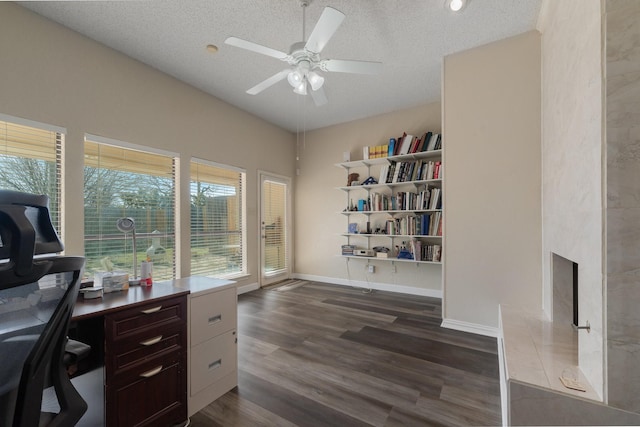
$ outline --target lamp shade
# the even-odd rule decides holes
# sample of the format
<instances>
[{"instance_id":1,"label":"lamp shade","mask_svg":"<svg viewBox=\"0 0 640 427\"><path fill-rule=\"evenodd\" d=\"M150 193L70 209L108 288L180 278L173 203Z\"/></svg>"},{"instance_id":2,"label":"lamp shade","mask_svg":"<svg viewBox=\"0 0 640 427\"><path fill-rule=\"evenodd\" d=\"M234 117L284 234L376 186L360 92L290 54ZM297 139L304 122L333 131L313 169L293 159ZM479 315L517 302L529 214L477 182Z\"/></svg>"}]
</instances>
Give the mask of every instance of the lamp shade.
<instances>
[{"instance_id":1,"label":"lamp shade","mask_svg":"<svg viewBox=\"0 0 640 427\"><path fill-rule=\"evenodd\" d=\"M298 94L303 95L307 95L307 88L306 81L303 80L300 84L295 87L293 91Z\"/></svg>"},{"instance_id":2,"label":"lamp shade","mask_svg":"<svg viewBox=\"0 0 640 427\"><path fill-rule=\"evenodd\" d=\"M294 88L298 87L303 81L304 78L302 74L299 70L295 69L296 70L293 70L288 74L287 79L290 85Z\"/></svg>"},{"instance_id":3,"label":"lamp shade","mask_svg":"<svg viewBox=\"0 0 640 427\"><path fill-rule=\"evenodd\" d=\"M323 77L312 71L308 73L307 79L313 91L316 91L322 87L325 79Z\"/></svg>"}]
</instances>

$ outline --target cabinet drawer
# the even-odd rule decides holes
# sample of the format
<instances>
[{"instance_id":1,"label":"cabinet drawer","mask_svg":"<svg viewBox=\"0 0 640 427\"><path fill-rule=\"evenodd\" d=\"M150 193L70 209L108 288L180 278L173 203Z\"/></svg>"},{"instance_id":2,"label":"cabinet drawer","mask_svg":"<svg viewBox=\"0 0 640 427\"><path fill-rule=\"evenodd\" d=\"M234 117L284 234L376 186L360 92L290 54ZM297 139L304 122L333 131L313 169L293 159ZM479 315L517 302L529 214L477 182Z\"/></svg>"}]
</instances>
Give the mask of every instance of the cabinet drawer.
<instances>
[{"instance_id":1,"label":"cabinet drawer","mask_svg":"<svg viewBox=\"0 0 640 427\"><path fill-rule=\"evenodd\" d=\"M237 355L236 332L233 330L191 348L190 355L190 394L194 395L216 381L237 369Z\"/></svg>"},{"instance_id":2,"label":"cabinet drawer","mask_svg":"<svg viewBox=\"0 0 640 427\"><path fill-rule=\"evenodd\" d=\"M192 297L190 301L190 317L191 345L192 347L231 329L236 329L237 325L237 292L235 288L228 289L199 296Z\"/></svg>"},{"instance_id":3,"label":"cabinet drawer","mask_svg":"<svg viewBox=\"0 0 640 427\"><path fill-rule=\"evenodd\" d=\"M116 375L120 375L142 363L155 358L161 357L175 351L184 351L186 344L186 338L183 325L176 325L168 328L164 328L160 330L151 330L145 332L154 332L141 334L122 340L116 344L108 342L106 344L106 352L113 356L106 362L107 378L110 379Z\"/></svg>"},{"instance_id":4,"label":"cabinet drawer","mask_svg":"<svg viewBox=\"0 0 640 427\"><path fill-rule=\"evenodd\" d=\"M128 426L168 426L183 422L187 419L186 378L182 362L182 354L178 352L169 357L164 358L152 365L147 365L128 381L121 381L105 387L107 424L121 427Z\"/></svg>"},{"instance_id":5,"label":"cabinet drawer","mask_svg":"<svg viewBox=\"0 0 640 427\"><path fill-rule=\"evenodd\" d=\"M149 330L160 330L176 324L180 324L186 322L186 297L175 298L162 300L143 305L130 309L120 311L106 317L106 339L113 341L119 340L129 336L142 333Z\"/></svg>"}]
</instances>

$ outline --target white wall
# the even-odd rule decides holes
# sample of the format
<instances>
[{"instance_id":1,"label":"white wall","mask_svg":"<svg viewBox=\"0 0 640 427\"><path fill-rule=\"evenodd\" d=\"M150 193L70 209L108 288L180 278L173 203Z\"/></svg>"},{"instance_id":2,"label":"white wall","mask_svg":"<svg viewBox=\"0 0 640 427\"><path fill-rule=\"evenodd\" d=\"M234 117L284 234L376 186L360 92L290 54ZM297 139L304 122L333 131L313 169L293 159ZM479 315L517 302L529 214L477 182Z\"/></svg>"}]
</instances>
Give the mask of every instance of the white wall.
<instances>
[{"instance_id":1,"label":"white wall","mask_svg":"<svg viewBox=\"0 0 640 427\"><path fill-rule=\"evenodd\" d=\"M189 178L188 163L191 156L247 169L247 212L249 277L240 280L239 285L258 282L258 241L257 170L260 169L290 177L294 176L295 156L293 135L106 47L11 3L0 1L0 113L67 128L64 177L67 190L64 199L65 221L65 243L68 254L83 254L83 137L88 133L179 153L182 162L180 190L185 193L180 207L181 227L188 230L189 208L188 188ZM189 251L181 254L181 275L189 275ZM189 248L189 234L180 235L180 241L185 248Z\"/></svg>"},{"instance_id":2,"label":"white wall","mask_svg":"<svg viewBox=\"0 0 640 427\"><path fill-rule=\"evenodd\" d=\"M540 96L540 34L534 31L446 57L444 64L443 114L444 151L446 167L444 201L446 209L445 222L444 320L446 325L459 328L497 333L499 304L541 308L541 233Z\"/></svg>"},{"instance_id":3,"label":"white wall","mask_svg":"<svg viewBox=\"0 0 640 427\"><path fill-rule=\"evenodd\" d=\"M347 186L347 174L345 170L334 165L343 161L343 152L350 151L352 160L362 160L362 147L387 143L389 138L401 136L403 132L418 135L428 131L441 131L441 115L440 104L436 103L324 128L306 133L299 143L299 175L296 180L295 197L295 245L296 249L295 272L297 276L341 284L361 286L435 296L441 296L441 266L407 263L396 263L397 273L393 269L393 265L389 262L370 260L376 267L376 273L367 274L365 268L366 260L347 260L339 256L341 245L347 243L345 237L339 235L347 230L348 218L340 213L347 205L347 195L336 187ZM371 246L380 245L390 246L388 238L380 238ZM362 180L368 177L360 170Z\"/></svg>"},{"instance_id":4,"label":"white wall","mask_svg":"<svg viewBox=\"0 0 640 427\"><path fill-rule=\"evenodd\" d=\"M552 308L551 254L555 253L578 264L579 290L579 322L583 325L589 320L591 333L581 332L579 336L579 361L581 368L598 394L603 397L603 235L604 231L602 190L603 146L602 142L603 120L601 18L601 0L547 0L543 4L537 28L542 32L542 168L543 190L543 276L544 310L550 317Z\"/></svg>"}]
</instances>

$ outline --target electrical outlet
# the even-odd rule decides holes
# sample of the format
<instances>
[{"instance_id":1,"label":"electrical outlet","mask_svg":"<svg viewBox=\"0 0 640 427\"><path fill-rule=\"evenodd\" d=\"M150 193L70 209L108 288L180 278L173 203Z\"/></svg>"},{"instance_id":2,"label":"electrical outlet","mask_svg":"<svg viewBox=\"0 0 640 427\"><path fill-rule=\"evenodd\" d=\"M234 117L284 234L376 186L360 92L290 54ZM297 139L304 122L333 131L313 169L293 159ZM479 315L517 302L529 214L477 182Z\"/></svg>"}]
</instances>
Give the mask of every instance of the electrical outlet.
<instances>
[{"instance_id":1,"label":"electrical outlet","mask_svg":"<svg viewBox=\"0 0 640 427\"><path fill-rule=\"evenodd\" d=\"M368 272L371 273L375 273L375 266L373 265L368 265Z\"/></svg>"}]
</instances>

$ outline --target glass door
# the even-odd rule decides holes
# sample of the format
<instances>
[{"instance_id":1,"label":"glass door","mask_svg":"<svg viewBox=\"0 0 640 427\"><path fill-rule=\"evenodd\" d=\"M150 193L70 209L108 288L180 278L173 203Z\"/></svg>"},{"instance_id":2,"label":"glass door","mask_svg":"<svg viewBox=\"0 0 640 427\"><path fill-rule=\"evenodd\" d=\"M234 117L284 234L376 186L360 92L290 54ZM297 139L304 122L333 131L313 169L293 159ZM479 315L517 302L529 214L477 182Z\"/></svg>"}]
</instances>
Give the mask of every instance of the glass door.
<instances>
[{"instance_id":1,"label":"glass door","mask_svg":"<svg viewBox=\"0 0 640 427\"><path fill-rule=\"evenodd\" d=\"M289 278L291 270L290 263L290 237L289 233L290 209L289 205L290 179L261 172L260 177L261 199L261 216L260 220L261 232L261 287Z\"/></svg>"}]
</instances>

